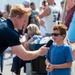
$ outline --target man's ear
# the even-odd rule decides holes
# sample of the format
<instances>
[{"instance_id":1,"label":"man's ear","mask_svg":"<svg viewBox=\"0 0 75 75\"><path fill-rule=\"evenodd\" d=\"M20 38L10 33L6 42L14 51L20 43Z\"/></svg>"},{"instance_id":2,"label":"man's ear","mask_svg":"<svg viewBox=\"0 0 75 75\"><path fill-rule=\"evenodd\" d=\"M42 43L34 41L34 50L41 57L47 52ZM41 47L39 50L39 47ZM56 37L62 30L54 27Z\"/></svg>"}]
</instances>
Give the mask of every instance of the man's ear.
<instances>
[{"instance_id":1,"label":"man's ear","mask_svg":"<svg viewBox=\"0 0 75 75\"><path fill-rule=\"evenodd\" d=\"M18 20L20 18L19 15L16 15L16 20Z\"/></svg>"}]
</instances>

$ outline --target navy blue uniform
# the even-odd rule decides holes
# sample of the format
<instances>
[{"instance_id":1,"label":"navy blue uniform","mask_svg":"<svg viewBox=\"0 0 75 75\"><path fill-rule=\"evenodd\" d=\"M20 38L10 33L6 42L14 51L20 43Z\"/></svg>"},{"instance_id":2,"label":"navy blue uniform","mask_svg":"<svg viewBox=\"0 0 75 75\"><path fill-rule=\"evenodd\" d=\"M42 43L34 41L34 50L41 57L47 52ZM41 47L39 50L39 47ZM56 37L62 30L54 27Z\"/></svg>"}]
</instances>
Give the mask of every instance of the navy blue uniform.
<instances>
[{"instance_id":1,"label":"navy blue uniform","mask_svg":"<svg viewBox=\"0 0 75 75\"><path fill-rule=\"evenodd\" d=\"M14 28L12 21L9 19L5 20L0 22L0 53L4 51L8 46L13 47L11 46L20 45L21 44L19 40L19 36L15 29Z\"/></svg>"}]
</instances>

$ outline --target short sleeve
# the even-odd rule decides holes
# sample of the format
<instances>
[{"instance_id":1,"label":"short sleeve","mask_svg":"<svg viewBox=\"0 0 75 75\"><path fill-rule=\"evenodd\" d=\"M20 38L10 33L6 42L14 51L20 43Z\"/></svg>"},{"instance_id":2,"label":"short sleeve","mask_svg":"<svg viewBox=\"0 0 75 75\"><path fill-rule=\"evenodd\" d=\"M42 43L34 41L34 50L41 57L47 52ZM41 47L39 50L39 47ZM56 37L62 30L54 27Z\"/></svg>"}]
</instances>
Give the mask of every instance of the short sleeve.
<instances>
[{"instance_id":1,"label":"short sleeve","mask_svg":"<svg viewBox=\"0 0 75 75\"><path fill-rule=\"evenodd\" d=\"M4 40L8 45L8 46L12 47L10 46L20 45L21 44L19 40L19 37L16 31L12 29L8 28L4 28L3 31L2 36Z\"/></svg>"},{"instance_id":2,"label":"short sleeve","mask_svg":"<svg viewBox=\"0 0 75 75\"><path fill-rule=\"evenodd\" d=\"M45 57L49 59L50 61L51 56L51 52L54 46L54 44L52 44L47 52Z\"/></svg>"},{"instance_id":3,"label":"short sleeve","mask_svg":"<svg viewBox=\"0 0 75 75\"><path fill-rule=\"evenodd\" d=\"M47 52L45 57L49 59L50 61L51 51L49 48L48 52Z\"/></svg>"},{"instance_id":4,"label":"short sleeve","mask_svg":"<svg viewBox=\"0 0 75 75\"><path fill-rule=\"evenodd\" d=\"M72 62L73 60L72 55L72 51L71 47L67 47L66 50L66 62Z\"/></svg>"}]
</instances>

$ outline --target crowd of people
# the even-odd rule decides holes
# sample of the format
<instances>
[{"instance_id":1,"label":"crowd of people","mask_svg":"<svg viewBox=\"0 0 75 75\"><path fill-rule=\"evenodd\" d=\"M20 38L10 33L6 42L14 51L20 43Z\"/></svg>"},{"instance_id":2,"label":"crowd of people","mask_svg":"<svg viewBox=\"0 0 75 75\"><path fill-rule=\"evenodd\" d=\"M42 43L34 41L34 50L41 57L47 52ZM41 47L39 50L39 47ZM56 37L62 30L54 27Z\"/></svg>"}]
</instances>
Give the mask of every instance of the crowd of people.
<instances>
[{"instance_id":1,"label":"crowd of people","mask_svg":"<svg viewBox=\"0 0 75 75\"><path fill-rule=\"evenodd\" d=\"M74 31L75 15L75 0L67 0L66 11L64 11L64 2L65 4L64 0L62 0L60 4L61 4L62 11L60 11L56 4L54 0L43 0L41 4L40 9L37 8L34 2L30 2L29 0L24 0L23 5L19 4L12 6L9 4L8 3L4 11L1 11L0 9L0 63L1 71L0 75L2 75L3 71L3 58L5 54L5 50L8 48L12 49L11 50L11 55L12 57L14 53L16 55L13 58L11 70L13 72L17 75L20 75L20 71L21 67L24 67L24 72L26 72L26 66L25 66L27 62L31 62L31 60L35 59L40 56L44 56L45 54L45 60L47 75L71 75L71 69L72 63L75 59L75 47L74 49L75 41ZM38 40L37 43L44 37L52 37L53 42L51 46L49 47L47 47L44 45L37 50L31 51L30 48L30 43L35 42L37 40ZM64 24L62 24L62 20L63 16L65 17ZM65 15L62 14L65 12Z\"/></svg>"}]
</instances>

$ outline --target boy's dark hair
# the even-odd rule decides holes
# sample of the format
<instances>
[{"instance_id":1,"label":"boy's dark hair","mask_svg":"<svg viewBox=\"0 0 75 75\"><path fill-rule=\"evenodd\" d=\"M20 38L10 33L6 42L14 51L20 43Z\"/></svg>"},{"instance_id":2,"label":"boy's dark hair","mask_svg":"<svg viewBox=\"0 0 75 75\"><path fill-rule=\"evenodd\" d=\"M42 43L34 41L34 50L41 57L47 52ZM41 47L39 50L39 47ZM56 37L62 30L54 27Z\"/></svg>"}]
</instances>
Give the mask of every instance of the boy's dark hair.
<instances>
[{"instance_id":1,"label":"boy's dark hair","mask_svg":"<svg viewBox=\"0 0 75 75\"><path fill-rule=\"evenodd\" d=\"M63 24L58 24L59 25L55 25L53 28L53 30L58 30L59 31L61 35L65 35L66 36L67 27Z\"/></svg>"}]
</instances>

